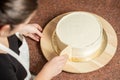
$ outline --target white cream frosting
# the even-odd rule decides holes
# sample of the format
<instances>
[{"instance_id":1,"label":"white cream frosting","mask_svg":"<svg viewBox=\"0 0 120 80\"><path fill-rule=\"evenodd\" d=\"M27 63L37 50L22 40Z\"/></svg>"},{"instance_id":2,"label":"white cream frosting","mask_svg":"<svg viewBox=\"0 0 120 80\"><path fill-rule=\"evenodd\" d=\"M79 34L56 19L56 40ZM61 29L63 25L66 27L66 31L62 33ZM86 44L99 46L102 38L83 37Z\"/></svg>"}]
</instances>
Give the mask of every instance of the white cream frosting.
<instances>
[{"instance_id":1,"label":"white cream frosting","mask_svg":"<svg viewBox=\"0 0 120 80\"><path fill-rule=\"evenodd\" d=\"M58 46L62 51L67 45L68 47L68 45L72 47L72 52L73 50L72 55L75 57L85 57L90 55L94 53L100 46L102 42L102 30L101 26L99 22L95 16L89 13L85 12L75 12L71 13L65 16L59 21L57 25L56 30L57 40Z\"/></svg>"}]
</instances>

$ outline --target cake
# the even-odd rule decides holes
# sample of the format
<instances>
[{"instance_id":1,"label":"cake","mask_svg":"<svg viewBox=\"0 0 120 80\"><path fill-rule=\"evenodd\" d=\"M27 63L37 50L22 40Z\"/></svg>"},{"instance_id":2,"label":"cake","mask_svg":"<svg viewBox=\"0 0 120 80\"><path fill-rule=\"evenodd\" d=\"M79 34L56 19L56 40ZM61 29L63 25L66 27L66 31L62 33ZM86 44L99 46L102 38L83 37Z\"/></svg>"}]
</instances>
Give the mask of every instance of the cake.
<instances>
[{"instance_id":1,"label":"cake","mask_svg":"<svg viewBox=\"0 0 120 80\"><path fill-rule=\"evenodd\" d=\"M58 48L62 51L63 50L68 46L71 46L72 48L72 54L71 54L73 58L78 59L82 59L86 58L95 54L95 53L100 47L102 43L102 36L103 30L99 21L93 14L85 12L74 12L72 13L71 13L63 17L58 23L56 27L55 32L57 37L56 40Z\"/></svg>"}]
</instances>

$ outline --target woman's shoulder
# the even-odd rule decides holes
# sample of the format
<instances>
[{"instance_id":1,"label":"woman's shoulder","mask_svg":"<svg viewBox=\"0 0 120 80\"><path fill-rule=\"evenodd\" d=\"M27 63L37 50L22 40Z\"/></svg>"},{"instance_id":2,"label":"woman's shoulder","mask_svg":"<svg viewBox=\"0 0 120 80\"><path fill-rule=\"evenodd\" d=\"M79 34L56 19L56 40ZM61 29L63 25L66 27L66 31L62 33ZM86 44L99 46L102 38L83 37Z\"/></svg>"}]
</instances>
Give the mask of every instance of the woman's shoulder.
<instances>
[{"instance_id":1,"label":"woman's shoulder","mask_svg":"<svg viewBox=\"0 0 120 80\"><path fill-rule=\"evenodd\" d=\"M1 52L0 57L0 80L17 80L16 75L16 74L12 65L11 66L11 62L8 55L6 54L2 54ZM9 74L9 75L8 76L8 74Z\"/></svg>"},{"instance_id":2,"label":"woman's shoulder","mask_svg":"<svg viewBox=\"0 0 120 80\"><path fill-rule=\"evenodd\" d=\"M4 53L0 53L0 72L5 69L7 69L7 70L11 68L12 68L11 62L9 56L8 56L6 52L6 54Z\"/></svg>"},{"instance_id":3,"label":"woman's shoulder","mask_svg":"<svg viewBox=\"0 0 120 80\"><path fill-rule=\"evenodd\" d=\"M12 63L10 57L6 52L6 54L4 53L0 53L0 72L5 69L8 70L9 69L13 69Z\"/></svg>"},{"instance_id":4,"label":"woman's shoulder","mask_svg":"<svg viewBox=\"0 0 120 80\"><path fill-rule=\"evenodd\" d=\"M6 53L0 53L0 66L3 64L10 63L10 59L8 54Z\"/></svg>"}]
</instances>

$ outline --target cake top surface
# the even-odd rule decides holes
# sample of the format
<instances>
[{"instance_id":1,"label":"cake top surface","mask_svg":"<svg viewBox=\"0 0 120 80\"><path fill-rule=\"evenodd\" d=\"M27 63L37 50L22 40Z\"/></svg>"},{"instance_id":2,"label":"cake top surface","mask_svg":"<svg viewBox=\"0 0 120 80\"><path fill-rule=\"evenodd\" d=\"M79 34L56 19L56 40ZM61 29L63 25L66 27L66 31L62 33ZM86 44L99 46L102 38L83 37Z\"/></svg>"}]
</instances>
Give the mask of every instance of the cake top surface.
<instances>
[{"instance_id":1,"label":"cake top surface","mask_svg":"<svg viewBox=\"0 0 120 80\"><path fill-rule=\"evenodd\" d=\"M58 23L56 29L56 33L58 37L63 43L71 46L77 48L81 48L89 46L95 42L101 35L102 29L101 31L101 26L100 24L94 15L86 12L73 12L75 13L71 13L63 17Z\"/></svg>"}]
</instances>

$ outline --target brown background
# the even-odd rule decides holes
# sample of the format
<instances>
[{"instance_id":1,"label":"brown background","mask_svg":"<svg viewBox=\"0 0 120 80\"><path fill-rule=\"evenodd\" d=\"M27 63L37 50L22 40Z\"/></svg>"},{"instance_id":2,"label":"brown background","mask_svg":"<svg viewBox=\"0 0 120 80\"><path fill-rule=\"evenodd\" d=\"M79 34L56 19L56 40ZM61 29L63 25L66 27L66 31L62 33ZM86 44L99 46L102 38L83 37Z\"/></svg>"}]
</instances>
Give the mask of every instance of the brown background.
<instances>
[{"instance_id":1,"label":"brown background","mask_svg":"<svg viewBox=\"0 0 120 80\"><path fill-rule=\"evenodd\" d=\"M35 15L31 21L31 23L37 23L41 25L44 28L47 23L55 17L63 13L69 12L72 11L85 11L94 13L103 17L104 18L112 25L116 32L118 37L118 46L117 51L115 55L111 61L104 67L96 71L88 73L82 74L74 74L63 72L54 78L52 79L55 80L120 80L120 47L119 43L120 35L120 0L38 0L39 5L37 11L36 15ZM31 56L30 57L31 61L31 65L30 69L33 74L37 74L41 69L43 66L47 61L44 57L41 51L40 44L40 43L34 41L28 38L27 39L30 48L30 52Z\"/></svg>"}]
</instances>

